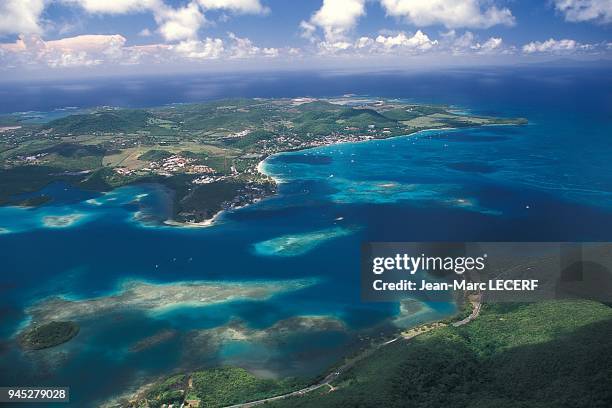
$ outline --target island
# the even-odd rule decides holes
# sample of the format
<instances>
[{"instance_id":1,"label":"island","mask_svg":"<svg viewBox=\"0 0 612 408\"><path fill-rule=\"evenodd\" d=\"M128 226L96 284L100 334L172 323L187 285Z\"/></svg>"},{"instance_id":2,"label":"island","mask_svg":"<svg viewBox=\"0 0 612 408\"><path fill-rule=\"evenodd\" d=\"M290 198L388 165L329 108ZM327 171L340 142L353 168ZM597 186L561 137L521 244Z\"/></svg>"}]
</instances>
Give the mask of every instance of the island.
<instances>
[{"instance_id":1,"label":"island","mask_svg":"<svg viewBox=\"0 0 612 408\"><path fill-rule=\"evenodd\" d=\"M277 186L274 180L261 172L259 164L269 156L276 153L347 142L356 142L414 134L427 129L461 128L494 125L521 125L528 122L521 118L500 118L466 114L454 110L451 106L409 103L397 100L345 96L337 98L230 99L191 104L176 104L153 108L135 109L100 107L52 120L43 124L30 124L13 115L0 116L0 125L4 129L0 143L0 205L36 206L45 204L50 198L36 192L52 182L64 182L84 190L107 191L129 184L156 183L166 187L173 205L172 213L167 223L173 225L209 225L219 212L253 203L275 193Z\"/></svg>"},{"instance_id":2,"label":"island","mask_svg":"<svg viewBox=\"0 0 612 408\"><path fill-rule=\"evenodd\" d=\"M26 350L39 350L54 347L67 342L76 336L79 332L79 327L74 321L50 321L50 322L30 327L21 333L17 339L21 347Z\"/></svg>"}]
</instances>

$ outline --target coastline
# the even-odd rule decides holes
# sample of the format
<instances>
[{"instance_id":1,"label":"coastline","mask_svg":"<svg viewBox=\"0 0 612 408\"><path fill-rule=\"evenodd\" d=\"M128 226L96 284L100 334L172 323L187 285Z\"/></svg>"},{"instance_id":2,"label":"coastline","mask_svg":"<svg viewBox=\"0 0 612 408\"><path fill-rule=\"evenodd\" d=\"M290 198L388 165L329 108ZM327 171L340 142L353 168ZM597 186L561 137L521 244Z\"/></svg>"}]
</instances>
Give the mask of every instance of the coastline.
<instances>
[{"instance_id":1,"label":"coastline","mask_svg":"<svg viewBox=\"0 0 612 408\"><path fill-rule=\"evenodd\" d=\"M481 312L482 298L480 294L473 298L469 297L467 291L457 295L464 299L469 306L466 310L459 309L445 317L437 317L406 327L398 327L394 330L384 334L380 333L379 337L374 336L364 347L347 351L346 355L322 371L309 382L304 384L299 388L268 397L223 406L227 408L249 408L292 397L300 397L324 387L330 387L330 391L337 389L331 384L349 371L359 362L369 357L375 352L395 342L408 342L420 335L448 326L457 327L465 325L478 318ZM152 389L158 383L167 379L169 375L159 375L149 379L144 379L130 390L118 394L105 402L104 407L118 406L123 400L133 402L146 397L146 392ZM298 318L326 319L322 315L305 315ZM176 374L191 375L189 371L179 371L172 372ZM469 314L462 319L464 311L469 309ZM211 368L200 368L205 371ZM343 321L340 326L344 327Z\"/></svg>"},{"instance_id":2,"label":"coastline","mask_svg":"<svg viewBox=\"0 0 612 408\"><path fill-rule=\"evenodd\" d=\"M286 153L298 151L306 151L314 149L347 144L360 143L365 143L373 141L390 140L399 138L412 137L422 133L437 131L448 131L458 129L451 127L440 128L422 129L408 134L400 135L379 139L371 139L355 141L344 141L317 146L313 146L302 149L280 151L268 155L259 161L255 168L262 175L273 181L276 187L281 184L286 183L286 181L278 177L273 176L266 172L264 168L266 162L269 158ZM235 210L246 207L259 202L264 199L272 197L278 193L276 188L274 193L260 197L252 202L243 205L220 210L210 218L204 221L196 223L182 222L168 219L163 222L166 225L175 227L194 228L202 228L211 227L217 224L220 218L224 212Z\"/></svg>"},{"instance_id":3,"label":"coastline","mask_svg":"<svg viewBox=\"0 0 612 408\"><path fill-rule=\"evenodd\" d=\"M205 228L217 224L225 211L231 211L248 206L275 195L278 191L278 186L287 181L266 171L266 162L269 158L280 154L327 147L341 144L394 139L423 135L432 132L444 132L462 128L475 128L492 125L518 125L528 123L525 118L499 118L483 116L468 117L459 124L445 120L454 118L457 114L444 110L443 121L433 114L431 120L415 120L422 118L429 118L431 112L418 113L416 117L405 121L396 120L397 126L392 128L382 127L377 131L372 130L376 125L371 124L366 132L364 127L346 127L346 132L336 132L326 128L316 133L308 133L308 138L288 139L281 135L280 144L266 145L240 150L239 170L232 165L230 173L225 166L221 176L196 179L184 176L193 174L202 175L205 169L190 169L179 176L165 180L175 173L154 172L147 175L137 174L132 177L123 177L133 173L115 170L124 178L105 180L112 176L105 175L106 169L101 169L99 175L85 179L64 181L75 187L100 193L109 192L119 187L147 183L154 183L168 188L174 195L172 210L158 218L153 224L160 226L195 228ZM165 164L172 167L172 172L186 164L191 159L179 158L186 162ZM44 202L28 202L21 203L31 208L43 205ZM75 175L93 172L90 170L73 174ZM209 184L206 188L200 185Z\"/></svg>"},{"instance_id":4,"label":"coastline","mask_svg":"<svg viewBox=\"0 0 612 408\"><path fill-rule=\"evenodd\" d=\"M214 214L213 217L200 222L184 222L178 221L171 219L167 219L163 221L163 224L171 227L192 228L203 228L210 227L217 223L218 220L224 211L227 210L223 209Z\"/></svg>"},{"instance_id":5,"label":"coastline","mask_svg":"<svg viewBox=\"0 0 612 408\"><path fill-rule=\"evenodd\" d=\"M271 190L263 191L259 194L247 202L238 204L228 200L223 207L209 218L198 222L180 221L173 219L172 216L162 221L157 221L155 225L176 228L186 228L191 229L206 228L218 225L221 221L225 212L240 209L257 203L265 199L275 196L278 192L278 186L287 182L287 181L279 177L272 175L266 171L266 161L272 157L286 153L301 151L305 151L339 145L375 141L392 140L398 138L415 137L432 132L444 132L459 129L455 127L444 127L440 128L431 128L418 130L411 133L380 138L349 141L340 141L322 145L312 146L296 149L282 150L264 155L254 168L255 171L265 178L268 182L274 186ZM5 207L12 207L18 209L27 209L38 208L38 205L31 205L26 207L18 205L9 205ZM514 124L484 124L473 127L476 128L486 126L505 126ZM102 194L107 194L115 189L108 190L92 190ZM0 229L0 235L12 231L4 229ZM131 185L137 185L142 183L135 182ZM161 183L153 183L163 186L165 185ZM141 219L136 221L143 222Z\"/></svg>"},{"instance_id":6,"label":"coastline","mask_svg":"<svg viewBox=\"0 0 612 408\"><path fill-rule=\"evenodd\" d=\"M414 137L426 133L438 131L451 131L461 129L456 127L441 127L439 128L431 128L418 130L411 133L376 139L369 139L354 141L341 141L323 145L306 147L304 148L280 151L269 154L262 158L255 167L256 171L273 182L275 187L274 192L262 195L251 202L242 205L221 209L210 218L200 222L183 222L170 219L164 220L163 224L170 227L187 228L205 228L212 227L218 224L222 216L226 212L244 208L257 203L267 198L275 196L278 192L278 186L287 182L279 177L273 176L265 171L265 162L272 157L286 153L301 151L305 151L333 146L348 144L367 143L367 142L400 139L398 138ZM516 124L508 123L501 123L497 124L482 124L470 128L477 128L489 126L516 126Z\"/></svg>"}]
</instances>

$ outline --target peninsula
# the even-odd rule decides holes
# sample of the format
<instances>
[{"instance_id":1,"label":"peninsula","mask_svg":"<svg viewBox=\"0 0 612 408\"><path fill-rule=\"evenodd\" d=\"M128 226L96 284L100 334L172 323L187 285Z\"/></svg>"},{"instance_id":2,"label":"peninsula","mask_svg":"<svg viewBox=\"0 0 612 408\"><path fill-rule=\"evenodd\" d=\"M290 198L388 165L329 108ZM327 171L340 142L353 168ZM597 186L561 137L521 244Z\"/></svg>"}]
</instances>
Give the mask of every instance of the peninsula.
<instances>
[{"instance_id":1,"label":"peninsula","mask_svg":"<svg viewBox=\"0 0 612 408\"><path fill-rule=\"evenodd\" d=\"M169 224L207 225L221 211L252 203L275 192L276 182L259 171L258 164L267 157L275 153L346 142L356 142L412 134L427 129L475 127L490 125L518 125L526 123L525 119L499 118L460 114L449 106L408 103L401 101L344 96L330 99L306 98L280 99L233 99L194 104L178 104L146 109L128 109L112 107L101 107L53 120L43 124L29 124L12 115L0 118L0 125L4 128L0 142L0 205L36 206L45 203L51 198L36 192L50 183L60 181L85 190L106 191L125 185L140 183L158 183L167 187L173 199L173 210Z\"/></svg>"}]
</instances>

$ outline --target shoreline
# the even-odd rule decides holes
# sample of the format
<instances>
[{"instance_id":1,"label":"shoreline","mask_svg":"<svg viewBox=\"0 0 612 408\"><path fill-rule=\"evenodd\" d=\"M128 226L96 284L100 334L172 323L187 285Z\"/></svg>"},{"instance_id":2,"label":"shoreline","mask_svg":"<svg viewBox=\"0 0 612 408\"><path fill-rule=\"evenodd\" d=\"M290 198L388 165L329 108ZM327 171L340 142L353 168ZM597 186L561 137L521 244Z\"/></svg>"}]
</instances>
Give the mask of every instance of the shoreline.
<instances>
[{"instance_id":1,"label":"shoreline","mask_svg":"<svg viewBox=\"0 0 612 408\"><path fill-rule=\"evenodd\" d=\"M190 229L207 228L217 225L225 212L232 211L250 206L268 198L275 196L278 192L278 186L287 182L287 181L279 177L274 176L266 172L264 167L267 160L271 157L287 153L301 151L306 151L320 148L324 148L338 145L362 143L374 141L378 141L391 140L399 138L414 137L426 133L439 131L443 132L461 129L456 127L440 127L417 130L411 133L380 138L375 138L352 141L340 141L332 143L280 151L264 155L262 159L255 165L255 170L274 184L274 191L265 193L257 197L250 202L240 205L233 205L230 203L228 207L220 209L210 218L197 222L178 221L170 218L155 223L159 226L164 226L176 228L186 228ZM497 124L482 124L468 128L476 128L488 126L512 126L517 125L512 123L501 123ZM25 209L38 208L38 206L9 205L5 207L12 207ZM108 194L117 188L109 190L98 190L97 192L103 194ZM126 185L137 185L142 183L127 183ZM0 234L7 232L0 229ZM164 185L161 183L153 183L155 184Z\"/></svg>"},{"instance_id":2,"label":"shoreline","mask_svg":"<svg viewBox=\"0 0 612 408\"><path fill-rule=\"evenodd\" d=\"M184 222L178 221L171 219L167 219L162 222L163 225L172 227L187 228L206 228L215 225L222 214L222 213L227 210L223 209L216 213L210 218L200 222Z\"/></svg>"},{"instance_id":3,"label":"shoreline","mask_svg":"<svg viewBox=\"0 0 612 408\"><path fill-rule=\"evenodd\" d=\"M392 140L392 139L410 137L426 132L455 130L459 128L448 127L440 128L422 129L408 134L393 136L387 138L362 140L358 141L343 141L324 145L307 147L302 149L288 150L276 152L268 155L259 161L255 168L259 173L273 181L276 187L281 184L287 183L286 181L278 177L273 176L265 172L264 167L265 162L270 158L274 156L292 152L303 151L346 144L359 143L365 143L373 141ZM217 224L219 219L224 212L244 208L257 203L267 198L275 196L278 192L277 189L273 194L265 195L254 201L243 205L221 210L208 219L197 223L181 222L169 219L164 221L163 224L176 227L191 228L202 228L211 227Z\"/></svg>"},{"instance_id":4,"label":"shoreline","mask_svg":"<svg viewBox=\"0 0 612 408\"><path fill-rule=\"evenodd\" d=\"M376 139L369 139L354 141L343 141L317 146L313 146L289 150L284 150L266 155L259 161L255 167L256 171L265 177L274 182L275 190L274 192L257 198L252 202L237 206L232 206L222 209L215 213L212 217L200 222L183 222L172 219L167 219L162 222L162 226L193 229L212 227L219 224L219 220L225 212L232 211L247 207L268 198L273 197L278 193L278 185L288 182L280 178L273 176L265 171L264 166L266 161L270 158L282 154L301 151L306 151L316 149L347 144L368 143L366 142L392 140L400 138L413 137L425 133L439 131L451 131L461 129L456 127L442 127L440 128L431 128L418 130L411 133ZM499 124L483 124L469 128L476 128L488 126L515 126L515 124L508 124L503 123Z\"/></svg>"},{"instance_id":5,"label":"shoreline","mask_svg":"<svg viewBox=\"0 0 612 408\"><path fill-rule=\"evenodd\" d=\"M307 384L298 389L294 389L281 394L229 405L222 405L226 408L250 408L287 398L301 396L329 385L331 391L337 389L331 384L352 369L353 365L370 356L375 352L395 342L408 342L418 336L440 328L449 326L456 327L462 326L471 322L479 317L482 304L482 297L480 293L472 299L467 292L462 292L461 297L465 299L472 308L469 315L460 320L461 310L457 309L454 313L442 318L438 317L427 321L418 323L410 327L398 328L371 341L364 348L351 351L332 365L324 369ZM111 402L117 404L122 400L128 400L133 401L143 397L144 393L149 390L159 382L168 378L168 374L155 376L133 387L133 391L122 392L108 400L105 407L112 407ZM326 316L316 315L298 316L304 318L324 319ZM189 371L180 370L172 372L188 375ZM201 368L206 370L211 368Z\"/></svg>"},{"instance_id":6,"label":"shoreline","mask_svg":"<svg viewBox=\"0 0 612 408\"><path fill-rule=\"evenodd\" d=\"M265 171L264 167L265 163L269 158L286 153L301 151L305 151L333 146L356 143L365 143L373 141L377 141L392 140L398 138L413 137L422 133L437 131L449 131L459 129L452 127L438 128L422 129L411 133L383 138L377 139L369 139L354 141L343 141L322 145L289 150L284 150L266 155L259 161L255 167L256 171L265 177L274 182L275 190L274 192L257 198L252 202L237 206L232 206L222 209L215 213L212 217L200 222L183 222L172 219L167 219L161 222L161 226L166 226L178 228L196 229L212 227L219 224L220 219L225 212L232 211L247 207L268 198L274 197L278 192L278 186L287 182L279 177L273 176ZM481 124L479 127L486 126Z\"/></svg>"}]
</instances>

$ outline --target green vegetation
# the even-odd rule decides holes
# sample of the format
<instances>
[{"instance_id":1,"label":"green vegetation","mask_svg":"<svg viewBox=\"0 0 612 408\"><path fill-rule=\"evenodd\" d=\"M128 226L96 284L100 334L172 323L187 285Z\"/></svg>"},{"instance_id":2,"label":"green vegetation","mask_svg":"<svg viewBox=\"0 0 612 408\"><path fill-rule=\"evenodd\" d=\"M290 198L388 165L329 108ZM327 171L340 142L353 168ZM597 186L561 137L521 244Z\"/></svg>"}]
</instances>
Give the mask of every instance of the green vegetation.
<instances>
[{"instance_id":1,"label":"green vegetation","mask_svg":"<svg viewBox=\"0 0 612 408\"><path fill-rule=\"evenodd\" d=\"M107 153L106 149L101 148L100 146L94 145L83 145L75 143L61 143L42 150L37 153L54 153L62 157L71 158L76 158L90 156L103 156Z\"/></svg>"},{"instance_id":2,"label":"green vegetation","mask_svg":"<svg viewBox=\"0 0 612 408\"><path fill-rule=\"evenodd\" d=\"M158 408L165 404L180 404L184 398L184 389L186 385L186 375L182 374L178 374L165 379L160 382L153 385L146 393L141 401L135 406L154 408Z\"/></svg>"},{"instance_id":3,"label":"green vegetation","mask_svg":"<svg viewBox=\"0 0 612 408\"><path fill-rule=\"evenodd\" d=\"M294 379L276 380L259 378L244 369L235 367L222 367L212 369L196 371L189 375L177 374L152 385L138 401L135 406L148 406L152 408L160 407L164 404L170 404L174 403L179 405L185 400L199 400L199 407L219 407L261 399L285 393L303 387L304 383Z\"/></svg>"},{"instance_id":4,"label":"green vegetation","mask_svg":"<svg viewBox=\"0 0 612 408\"><path fill-rule=\"evenodd\" d=\"M299 133L305 134L307 138L308 134L317 135L326 135L335 132L340 132L344 131L346 127L358 129L368 129L370 125L381 128L390 127L395 127L399 125L397 121L391 119L372 109L364 109L346 108L343 107L333 110L328 109L320 111L309 109L293 120L295 124L295 130Z\"/></svg>"},{"instance_id":5,"label":"green vegetation","mask_svg":"<svg viewBox=\"0 0 612 408\"><path fill-rule=\"evenodd\" d=\"M65 180L69 177L53 176L61 170L45 166L16 166L16 167L5 169L0 168L0 205L24 205L25 200L21 200L14 197L16 195L33 192L39 190L54 181Z\"/></svg>"},{"instance_id":6,"label":"green vegetation","mask_svg":"<svg viewBox=\"0 0 612 408\"><path fill-rule=\"evenodd\" d=\"M168 152L168 151L156 149L152 149L154 150L150 150L143 154L138 157L138 160L147 161L156 161L165 159L172 156L172 153Z\"/></svg>"},{"instance_id":7,"label":"green vegetation","mask_svg":"<svg viewBox=\"0 0 612 408\"><path fill-rule=\"evenodd\" d=\"M35 207L43 205L52 201L52 198L46 195L39 195L33 197L27 198L20 202L19 203L20 206L27 207Z\"/></svg>"},{"instance_id":8,"label":"green vegetation","mask_svg":"<svg viewBox=\"0 0 612 408\"><path fill-rule=\"evenodd\" d=\"M185 212L198 218L209 218L222 209L221 206L223 202L230 201L236 197L238 192L245 187L245 184L239 181L229 180L223 180L212 183L198 186L182 198L179 203L180 207L179 209L180 213Z\"/></svg>"},{"instance_id":9,"label":"green vegetation","mask_svg":"<svg viewBox=\"0 0 612 408\"><path fill-rule=\"evenodd\" d=\"M61 143L34 153L36 154L45 154L45 162L54 167L67 171L77 171L85 169L92 169L101 167L103 157L107 154L112 154L106 149L97 145L88 145L73 143Z\"/></svg>"},{"instance_id":10,"label":"green vegetation","mask_svg":"<svg viewBox=\"0 0 612 408\"><path fill-rule=\"evenodd\" d=\"M72 134L104 133L119 132L136 132L150 126L150 122L151 114L144 110L118 109L107 109L85 114L70 115L66 117L54 120L43 127L46 129L53 129L55 133Z\"/></svg>"},{"instance_id":11,"label":"green vegetation","mask_svg":"<svg viewBox=\"0 0 612 408\"><path fill-rule=\"evenodd\" d=\"M247 148L256 143L260 141L268 140L274 137L275 135L274 133L269 131L263 130L256 130L239 139L233 139L230 143L233 147L242 148Z\"/></svg>"},{"instance_id":12,"label":"green vegetation","mask_svg":"<svg viewBox=\"0 0 612 408\"><path fill-rule=\"evenodd\" d=\"M608 305L588 300L559 300L528 304L485 304L479 318L461 327L440 326L408 341L401 340L380 348L360 361L333 381L333 391L324 386L310 393L266 403L270 407L415 407L419 408L450 407L480 408L491 407L509 408L610 407L612 402L612 345L609 341L612 330L612 310ZM301 389L312 383L293 379L279 380L261 379L240 368L221 367L168 378L156 383L138 400L139 406L159 407L163 404L199 401L200 407L217 407L263 399Z\"/></svg>"},{"instance_id":13,"label":"green vegetation","mask_svg":"<svg viewBox=\"0 0 612 408\"><path fill-rule=\"evenodd\" d=\"M67 342L77 335L79 331L79 327L76 323L68 321L53 321L51 322L36 326L26 330L19 337L19 343L24 349L35 350L43 349L53 347Z\"/></svg>"},{"instance_id":14,"label":"green vegetation","mask_svg":"<svg viewBox=\"0 0 612 408\"><path fill-rule=\"evenodd\" d=\"M233 367L223 367L214 369L196 372L192 374L193 387L193 391L189 391L187 399L200 399L202 407L214 407L227 405L250 401L285 393L297 388L303 384L292 379L278 381L269 379L262 379L255 376L244 369Z\"/></svg>"},{"instance_id":15,"label":"green vegetation","mask_svg":"<svg viewBox=\"0 0 612 408\"><path fill-rule=\"evenodd\" d=\"M336 390L330 393L292 398L269 404L276 407L468 407L472 408L499 407L551 408L612 407L612 345L609 340L612 333L612 309L604 304L585 300L566 300L526 304L485 305L479 318L464 326L439 328L408 341L399 341L381 349L359 363L335 382Z\"/></svg>"}]
</instances>

